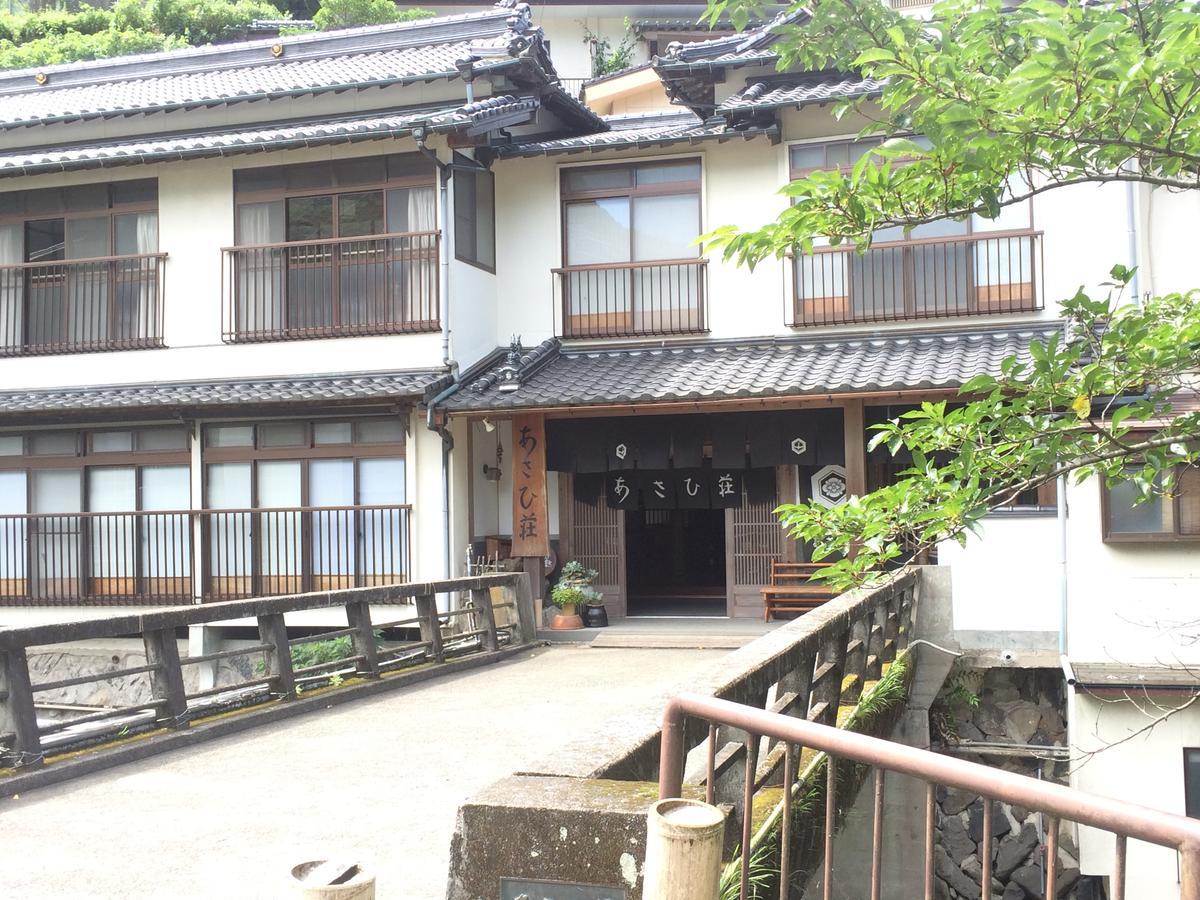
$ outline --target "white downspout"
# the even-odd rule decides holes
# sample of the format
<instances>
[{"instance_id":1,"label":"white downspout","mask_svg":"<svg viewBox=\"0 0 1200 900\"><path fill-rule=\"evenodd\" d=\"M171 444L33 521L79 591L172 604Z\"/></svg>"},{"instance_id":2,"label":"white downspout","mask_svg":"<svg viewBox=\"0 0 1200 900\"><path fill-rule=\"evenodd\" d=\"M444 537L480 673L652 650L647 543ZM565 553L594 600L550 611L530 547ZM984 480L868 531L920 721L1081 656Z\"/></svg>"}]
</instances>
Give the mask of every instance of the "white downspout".
<instances>
[{"instance_id":1,"label":"white downspout","mask_svg":"<svg viewBox=\"0 0 1200 900\"><path fill-rule=\"evenodd\" d=\"M1059 651L1061 657L1065 658L1067 651L1068 610L1069 592L1068 563L1068 539L1067 502L1067 480L1065 476L1059 476L1057 480L1057 492L1056 515L1058 525L1060 598L1060 618Z\"/></svg>"}]
</instances>

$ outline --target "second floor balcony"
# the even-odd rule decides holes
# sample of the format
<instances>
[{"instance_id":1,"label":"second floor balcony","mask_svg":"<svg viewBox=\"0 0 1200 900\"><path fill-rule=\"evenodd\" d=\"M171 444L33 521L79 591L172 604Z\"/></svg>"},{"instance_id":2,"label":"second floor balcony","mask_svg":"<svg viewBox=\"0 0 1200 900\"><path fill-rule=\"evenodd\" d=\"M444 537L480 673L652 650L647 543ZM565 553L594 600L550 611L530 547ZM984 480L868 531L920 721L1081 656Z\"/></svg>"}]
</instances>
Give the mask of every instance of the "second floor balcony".
<instances>
[{"instance_id":1,"label":"second floor balcony","mask_svg":"<svg viewBox=\"0 0 1200 900\"><path fill-rule=\"evenodd\" d=\"M439 233L432 230L308 241L284 242L224 248L223 339L228 342L249 342L344 336L433 332L439 330Z\"/></svg>"},{"instance_id":2,"label":"second floor balcony","mask_svg":"<svg viewBox=\"0 0 1200 900\"><path fill-rule=\"evenodd\" d=\"M0 355L7 356L142 349L162 346L163 322L164 252L133 255L20 263L0 266Z\"/></svg>"},{"instance_id":3,"label":"second floor balcony","mask_svg":"<svg viewBox=\"0 0 1200 900\"><path fill-rule=\"evenodd\" d=\"M819 247L792 260L792 292L788 324L792 326L834 325L1029 312L1042 309L1042 292L1038 287L1043 268L1041 232L1023 230L877 243L860 255L852 246Z\"/></svg>"},{"instance_id":4,"label":"second floor balcony","mask_svg":"<svg viewBox=\"0 0 1200 900\"><path fill-rule=\"evenodd\" d=\"M565 266L555 270L561 319L560 332L563 337L575 339L686 335L708 332L706 276L708 260L700 258L681 259Z\"/></svg>"}]
</instances>

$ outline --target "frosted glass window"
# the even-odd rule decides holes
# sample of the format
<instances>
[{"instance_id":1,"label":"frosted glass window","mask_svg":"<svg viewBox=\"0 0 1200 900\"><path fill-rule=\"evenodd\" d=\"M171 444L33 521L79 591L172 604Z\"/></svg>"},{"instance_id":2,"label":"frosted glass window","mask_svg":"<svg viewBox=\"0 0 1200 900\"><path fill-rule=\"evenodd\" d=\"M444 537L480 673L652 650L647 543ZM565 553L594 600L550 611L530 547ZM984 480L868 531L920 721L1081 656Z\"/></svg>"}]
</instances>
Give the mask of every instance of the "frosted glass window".
<instances>
[{"instance_id":1,"label":"frosted glass window","mask_svg":"<svg viewBox=\"0 0 1200 900\"><path fill-rule=\"evenodd\" d=\"M1132 482L1120 482L1109 488L1108 504L1110 523L1110 531L1114 533L1145 534L1167 533L1173 531L1171 503L1164 500L1161 495L1155 495L1143 502L1137 503L1138 492Z\"/></svg>"},{"instance_id":2,"label":"frosted glass window","mask_svg":"<svg viewBox=\"0 0 1200 900\"><path fill-rule=\"evenodd\" d=\"M352 423L346 422L319 422L313 424L313 437L315 446L353 443L353 432Z\"/></svg>"},{"instance_id":3,"label":"frosted glass window","mask_svg":"<svg viewBox=\"0 0 1200 900\"><path fill-rule=\"evenodd\" d=\"M123 452L132 450L133 442L132 433L127 431L116 431L112 432L96 432L91 437L91 448L93 452Z\"/></svg>"},{"instance_id":4,"label":"frosted glass window","mask_svg":"<svg viewBox=\"0 0 1200 900\"><path fill-rule=\"evenodd\" d=\"M72 513L81 511L81 471L77 469L45 469L33 471L32 513Z\"/></svg>"},{"instance_id":5,"label":"frosted glass window","mask_svg":"<svg viewBox=\"0 0 1200 900\"><path fill-rule=\"evenodd\" d=\"M253 446L253 426L245 425L241 426L211 426L206 429L206 444L210 447L246 447Z\"/></svg>"},{"instance_id":6,"label":"frosted glass window","mask_svg":"<svg viewBox=\"0 0 1200 900\"><path fill-rule=\"evenodd\" d=\"M402 424L398 419L392 418L362 419L358 425L358 438L361 443L398 443L404 440L404 432Z\"/></svg>"},{"instance_id":7,"label":"frosted glass window","mask_svg":"<svg viewBox=\"0 0 1200 900\"><path fill-rule=\"evenodd\" d=\"M310 464L310 506L342 506L355 505L353 461L348 459L334 459L332 460L313 460Z\"/></svg>"},{"instance_id":8,"label":"frosted glass window","mask_svg":"<svg viewBox=\"0 0 1200 900\"><path fill-rule=\"evenodd\" d=\"M698 160L684 160L686 161L668 162L639 166L636 170L636 178L638 186L695 182L700 179L700 164Z\"/></svg>"},{"instance_id":9,"label":"frosted glass window","mask_svg":"<svg viewBox=\"0 0 1200 900\"><path fill-rule=\"evenodd\" d=\"M401 504L405 502L405 461L401 458L360 460L359 465L359 502L364 505Z\"/></svg>"},{"instance_id":10,"label":"frosted glass window","mask_svg":"<svg viewBox=\"0 0 1200 900\"><path fill-rule=\"evenodd\" d=\"M258 463L258 505L262 507L293 507L302 505L301 490L301 463L297 461L268 461Z\"/></svg>"},{"instance_id":11,"label":"frosted glass window","mask_svg":"<svg viewBox=\"0 0 1200 900\"><path fill-rule=\"evenodd\" d=\"M697 257L699 248L694 239L699 235L699 197L693 194L667 196L641 197L634 199L633 216L634 238L634 260L679 259Z\"/></svg>"},{"instance_id":12,"label":"frosted glass window","mask_svg":"<svg viewBox=\"0 0 1200 900\"><path fill-rule=\"evenodd\" d=\"M802 170L823 168L825 164L825 146L820 144L808 144L790 147L790 165L793 170Z\"/></svg>"},{"instance_id":13,"label":"frosted glass window","mask_svg":"<svg viewBox=\"0 0 1200 900\"><path fill-rule=\"evenodd\" d=\"M564 189L573 192L627 188L633 185L632 168L617 166L605 166L607 167L568 169L564 175Z\"/></svg>"},{"instance_id":14,"label":"frosted glass window","mask_svg":"<svg viewBox=\"0 0 1200 900\"><path fill-rule=\"evenodd\" d=\"M23 439L21 435L0 435L0 456L18 456L23 454Z\"/></svg>"},{"instance_id":15,"label":"frosted glass window","mask_svg":"<svg viewBox=\"0 0 1200 900\"><path fill-rule=\"evenodd\" d=\"M616 198L568 204L566 209L567 241L567 265L583 265L614 262L625 262L630 260L630 201L626 198Z\"/></svg>"},{"instance_id":16,"label":"frosted glass window","mask_svg":"<svg viewBox=\"0 0 1200 900\"><path fill-rule=\"evenodd\" d=\"M144 466L141 471L142 483L141 510L187 510L190 506L190 474L189 467L185 465L176 466Z\"/></svg>"},{"instance_id":17,"label":"frosted glass window","mask_svg":"<svg viewBox=\"0 0 1200 900\"><path fill-rule=\"evenodd\" d=\"M249 463L222 463L208 465L206 473L207 506L215 509L248 508L252 505L251 488L251 468Z\"/></svg>"},{"instance_id":18,"label":"frosted glass window","mask_svg":"<svg viewBox=\"0 0 1200 900\"><path fill-rule=\"evenodd\" d=\"M133 467L93 468L88 471L88 511L101 512L121 512L132 511L137 508L136 483L136 475Z\"/></svg>"},{"instance_id":19,"label":"frosted glass window","mask_svg":"<svg viewBox=\"0 0 1200 900\"><path fill-rule=\"evenodd\" d=\"M27 500L26 473L22 471L0 471L0 514L23 514L27 512Z\"/></svg>"},{"instance_id":20,"label":"frosted glass window","mask_svg":"<svg viewBox=\"0 0 1200 900\"><path fill-rule=\"evenodd\" d=\"M26 474L22 471L0 471L0 515L19 515L27 512ZM23 593L26 589L26 554L22 552L0 553L0 596L4 595L6 588L14 593ZM27 539L28 530L27 519L0 519L0 545L7 547L24 547Z\"/></svg>"},{"instance_id":21,"label":"frosted glass window","mask_svg":"<svg viewBox=\"0 0 1200 900\"><path fill-rule=\"evenodd\" d=\"M43 432L30 435L31 454L36 455L75 455L77 451L77 435L73 432Z\"/></svg>"},{"instance_id":22,"label":"frosted glass window","mask_svg":"<svg viewBox=\"0 0 1200 900\"><path fill-rule=\"evenodd\" d=\"M286 422L260 425L258 438L260 447L272 448L283 447L298 447L307 446L307 439L305 423L300 422Z\"/></svg>"},{"instance_id":23,"label":"frosted glass window","mask_svg":"<svg viewBox=\"0 0 1200 900\"><path fill-rule=\"evenodd\" d=\"M162 428L144 430L136 433L136 441L138 450L153 451L182 450L187 449L187 432L185 428Z\"/></svg>"}]
</instances>

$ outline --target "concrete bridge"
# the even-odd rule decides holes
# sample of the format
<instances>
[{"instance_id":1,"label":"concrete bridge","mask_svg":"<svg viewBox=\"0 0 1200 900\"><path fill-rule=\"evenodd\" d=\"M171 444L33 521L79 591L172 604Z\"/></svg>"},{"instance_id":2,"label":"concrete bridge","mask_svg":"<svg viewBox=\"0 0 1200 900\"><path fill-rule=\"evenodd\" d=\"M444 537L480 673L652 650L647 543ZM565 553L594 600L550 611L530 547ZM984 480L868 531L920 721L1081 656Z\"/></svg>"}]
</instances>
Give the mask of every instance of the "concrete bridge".
<instances>
[{"instance_id":1,"label":"concrete bridge","mask_svg":"<svg viewBox=\"0 0 1200 900\"><path fill-rule=\"evenodd\" d=\"M585 739L600 721L688 681L688 674L720 658L724 651L556 647L535 649L487 667L441 677L422 684L225 737L0 801L0 866L4 895L25 900L109 897L140 898L275 898L284 895L287 871L298 862L337 854L366 862L378 871L378 897L422 900L445 897L448 854L457 808L466 798L500 778L545 760L558 746Z\"/></svg>"}]
</instances>

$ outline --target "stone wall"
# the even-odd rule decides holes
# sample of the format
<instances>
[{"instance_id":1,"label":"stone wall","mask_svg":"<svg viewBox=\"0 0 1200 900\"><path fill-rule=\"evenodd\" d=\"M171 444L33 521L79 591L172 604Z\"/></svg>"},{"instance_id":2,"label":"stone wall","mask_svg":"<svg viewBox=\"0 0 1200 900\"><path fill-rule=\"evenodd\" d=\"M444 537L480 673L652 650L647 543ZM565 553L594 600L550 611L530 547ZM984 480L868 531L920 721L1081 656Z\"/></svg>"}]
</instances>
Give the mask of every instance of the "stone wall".
<instances>
[{"instance_id":1,"label":"stone wall","mask_svg":"<svg viewBox=\"0 0 1200 900\"><path fill-rule=\"evenodd\" d=\"M990 668L982 670L955 667L930 712L930 725L935 749L990 766L1063 784L1067 783L1066 761L1055 750L1039 749L1067 747L1063 674L1055 669ZM993 896L1001 900L1044 900L1045 819L1040 814L1003 802L993 802L991 847L982 847L984 802L972 794L942 787L938 791L937 844L935 850L936 896L948 900L979 900L983 853L991 853ZM1077 898L1079 878L1078 851L1068 823L1059 836L1059 898Z\"/></svg>"}]
</instances>

